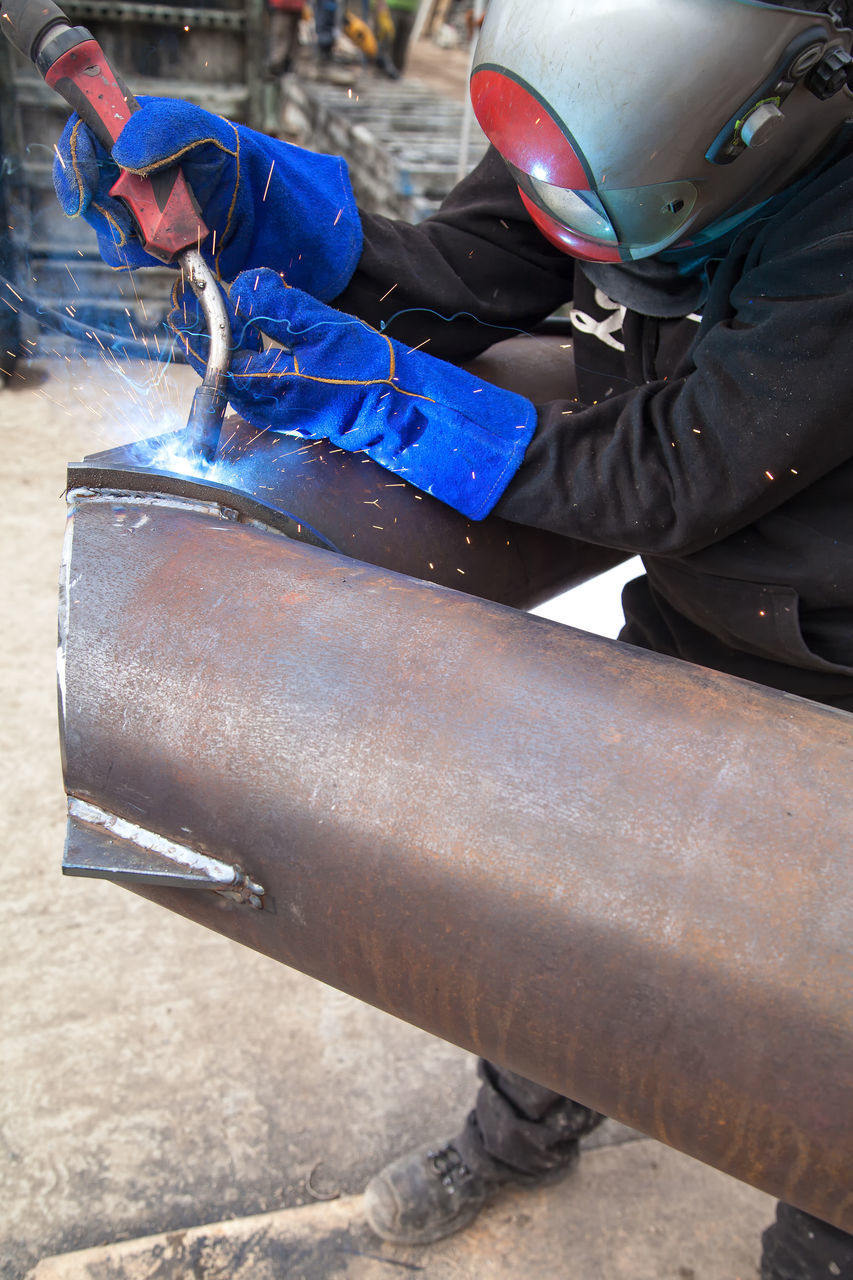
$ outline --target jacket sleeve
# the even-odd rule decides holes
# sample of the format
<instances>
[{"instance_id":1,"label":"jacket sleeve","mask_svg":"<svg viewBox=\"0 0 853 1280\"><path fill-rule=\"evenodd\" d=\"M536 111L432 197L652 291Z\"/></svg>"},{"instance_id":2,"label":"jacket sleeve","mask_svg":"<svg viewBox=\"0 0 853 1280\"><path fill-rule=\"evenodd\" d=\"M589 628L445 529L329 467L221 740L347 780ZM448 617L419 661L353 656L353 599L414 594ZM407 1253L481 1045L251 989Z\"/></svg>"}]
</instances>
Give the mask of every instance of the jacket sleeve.
<instances>
[{"instance_id":1,"label":"jacket sleeve","mask_svg":"<svg viewBox=\"0 0 853 1280\"><path fill-rule=\"evenodd\" d=\"M539 407L538 425L521 465L495 510L508 519L640 554L678 556L693 553L753 523L853 456L849 341L853 286L853 235L845 229L823 234L812 209L800 219L775 219L776 230L759 235L739 263L721 265L689 360L681 377L654 382L590 406L556 403Z\"/></svg>"},{"instance_id":2,"label":"jacket sleeve","mask_svg":"<svg viewBox=\"0 0 853 1280\"><path fill-rule=\"evenodd\" d=\"M538 232L525 211L512 178L498 154L491 148L476 169L453 190L436 214L415 226L362 212L364 247L355 273L345 291L335 299L335 307L354 314L412 346L423 346L432 355L462 363L498 341L528 330L572 298L573 260L549 244Z\"/></svg>"}]
</instances>

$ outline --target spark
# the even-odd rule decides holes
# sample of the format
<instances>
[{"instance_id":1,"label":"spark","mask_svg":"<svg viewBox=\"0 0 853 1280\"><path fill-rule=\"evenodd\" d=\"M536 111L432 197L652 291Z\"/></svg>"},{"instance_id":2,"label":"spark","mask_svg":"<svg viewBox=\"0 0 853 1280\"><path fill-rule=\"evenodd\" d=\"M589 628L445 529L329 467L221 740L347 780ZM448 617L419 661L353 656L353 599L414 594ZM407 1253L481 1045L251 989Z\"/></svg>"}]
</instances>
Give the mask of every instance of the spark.
<instances>
[{"instance_id":1,"label":"spark","mask_svg":"<svg viewBox=\"0 0 853 1280\"><path fill-rule=\"evenodd\" d=\"M18 309L13 306L7 299L3 298L3 302L11 309L18 315Z\"/></svg>"},{"instance_id":2,"label":"spark","mask_svg":"<svg viewBox=\"0 0 853 1280\"><path fill-rule=\"evenodd\" d=\"M383 302L398 286L398 282L395 282L378 301Z\"/></svg>"},{"instance_id":3,"label":"spark","mask_svg":"<svg viewBox=\"0 0 853 1280\"><path fill-rule=\"evenodd\" d=\"M260 436L272 428L272 424L270 423L255 434L250 440L246 442L246 447L251 444L260 437Z\"/></svg>"},{"instance_id":4,"label":"spark","mask_svg":"<svg viewBox=\"0 0 853 1280\"><path fill-rule=\"evenodd\" d=\"M8 281L5 281L6 287L18 300L23 302L23 298L17 292Z\"/></svg>"},{"instance_id":5,"label":"spark","mask_svg":"<svg viewBox=\"0 0 853 1280\"><path fill-rule=\"evenodd\" d=\"M60 402L54 399L42 390L37 388L37 393L59 408L69 416L74 416L69 409Z\"/></svg>"},{"instance_id":6,"label":"spark","mask_svg":"<svg viewBox=\"0 0 853 1280\"><path fill-rule=\"evenodd\" d=\"M413 353L425 345L430 341L430 337L428 337L405 353L408 355Z\"/></svg>"},{"instance_id":7,"label":"spark","mask_svg":"<svg viewBox=\"0 0 853 1280\"><path fill-rule=\"evenodd\" d=\"M275 163L275 159L273 159L270 168L266 184L262 198L262 202L265 202L269 187Z\"/></svg>"},{"instance_id":8,"label":"spark","mask_svg":"<svg viewBox=\"0 0 853 1280\"><path fill-rule=\"evenodd\" d=\"M342 213L342 209L339 209L334 221L333 226L336 226L341 217Z\"/></svg>"},{"instance_id":9,"label":"spark","mask_svg":"<svg viewBox=\"0 0 853 1280\"><path fill-rule=\"evenodd\" d=\"M234 438L238 431L239 427L235 427L230 436L226 440L220 447L220 451L224 451L227 446Z\"/></svg>"},{"instance_id":10,"label":"spark","mask_svg":"<svg viewBox=\"0 0 853 1280\"><path fill-rule=\"evenodd\" d=\"M765 474L771 481L775 479L774 475L768 470L765 470Z\"/></svg>"},{"instance_id":11,"label":"spark","mask_svg":"<svg viewBox=\"0 0 853 1280\"><path fill-rule=\"evenodd\" d=\"M54 151L64 171L66 168L65 162L56 144L54 144Z\"/></svg>"}]
</instances>

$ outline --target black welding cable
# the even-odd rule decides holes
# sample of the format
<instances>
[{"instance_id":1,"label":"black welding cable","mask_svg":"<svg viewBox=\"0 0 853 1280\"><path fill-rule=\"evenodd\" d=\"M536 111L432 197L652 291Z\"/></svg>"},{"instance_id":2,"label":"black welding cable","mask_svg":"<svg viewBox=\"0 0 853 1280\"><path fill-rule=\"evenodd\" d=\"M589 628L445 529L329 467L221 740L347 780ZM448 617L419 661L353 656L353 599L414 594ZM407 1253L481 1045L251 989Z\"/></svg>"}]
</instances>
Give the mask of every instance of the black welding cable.
<instances>
[{"instance_id":1,"label":"black welding cable","mask_svg":"<svg viewBox=\"0 0 853 1280\"><path fill-rule=\"evenodd\" d=\"M185 363L185 356L170 334L167 348L159 349L159 334L156 339L154 333L144 334L136 339L128 338L94 326L88 326L71 316L46 306L24 290L16 287L0 273L0 286L9 291L20 305L20 309L46 327L63 333L79 342L109 350L128 356L165 363Z\"/></svg>"}]
</instances>

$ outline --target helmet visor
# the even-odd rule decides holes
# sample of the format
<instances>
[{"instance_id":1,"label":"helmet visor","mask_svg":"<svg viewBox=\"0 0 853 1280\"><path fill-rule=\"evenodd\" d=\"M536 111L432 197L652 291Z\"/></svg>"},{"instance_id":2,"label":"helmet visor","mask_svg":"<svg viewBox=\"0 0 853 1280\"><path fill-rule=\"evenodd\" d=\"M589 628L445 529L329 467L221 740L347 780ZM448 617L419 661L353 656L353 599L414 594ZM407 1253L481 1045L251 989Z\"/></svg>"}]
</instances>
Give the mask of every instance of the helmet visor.
<instances>
[{"instance_id":1,"label":"helmet visor","mask_svg":"<svg viewBox=\"0 0 853 1280\"><path fill-rule=\"evenodd\" d=\"M518 185L525 205L540 229L562 248L589 260L616 261L651 255L674 243L682 234L697 201L698 187L689 181L662 183L613 191L565 188L523 172L510 163L509 167Z\"/></svg>"}]
</instances>

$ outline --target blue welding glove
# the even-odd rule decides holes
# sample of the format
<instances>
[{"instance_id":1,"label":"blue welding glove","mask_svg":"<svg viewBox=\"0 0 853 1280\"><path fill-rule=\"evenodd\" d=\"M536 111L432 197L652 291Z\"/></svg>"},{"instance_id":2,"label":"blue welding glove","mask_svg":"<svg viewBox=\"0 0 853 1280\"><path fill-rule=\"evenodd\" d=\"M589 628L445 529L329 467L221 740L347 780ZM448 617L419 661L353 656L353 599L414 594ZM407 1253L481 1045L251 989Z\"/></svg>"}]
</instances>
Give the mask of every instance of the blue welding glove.
<instances>
[{"instance_id":1,"label":"blue welding glove","mask_svg":"<svg viewBox=\"0 0 853 1280\"><path fill-rule=\"evenodd\" d=\"M108 264L118 268L155 265L157 261L142 249L126 207L108 194L119 173L118 166L146 176L179 159L211 234L201 247L205 256L222 280L232 280L245 268L268 266L284 274L288 281L322 299L332 300L347 286L362 251L362 230L345 163L342 158L316 154L232 123L193 104L178 99L140 98L141 109L130 117L109 155L76 115L71 116L57 146L53 183L64 212L70 216L83 216L96 230L101 255Z\"/></svg>"},{"instance_id":2,"label":"blue welding glove","mask_svg":"<svg viewBox=\"0 0 853 1280\"><path fill-rule=\"evenodd\" d=\"M289 432L311 440L325 438L349 452L361 451L395 474L473 519L483 518L492 509L520 465L536 425L536 409L528 399L496 387L452 365L393 340L354 317L325 306L301 290L288 287L273 271L246 271L233 284L230 296L236 352L230 369L228 398L234 409L255 426ZM191 362L202 373L207 355L206 334L192 296L178 297L170 321L184 342ZM283 345L260 351L260 333Z\"/></svg>"}]
</instances>

